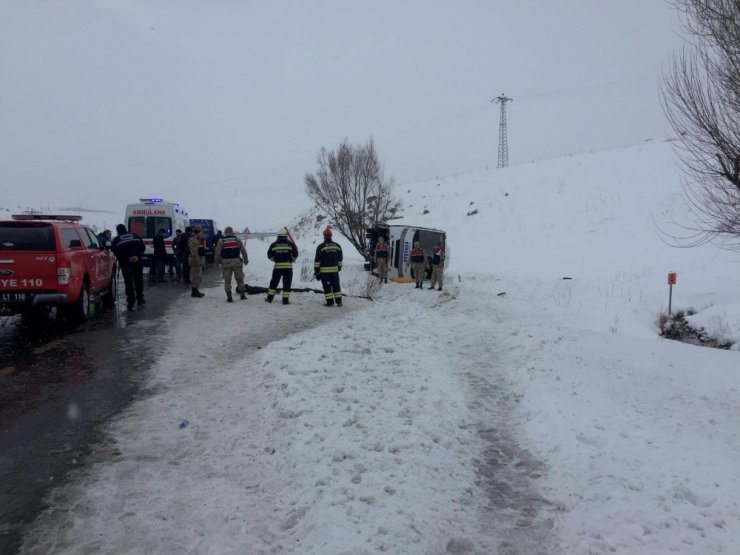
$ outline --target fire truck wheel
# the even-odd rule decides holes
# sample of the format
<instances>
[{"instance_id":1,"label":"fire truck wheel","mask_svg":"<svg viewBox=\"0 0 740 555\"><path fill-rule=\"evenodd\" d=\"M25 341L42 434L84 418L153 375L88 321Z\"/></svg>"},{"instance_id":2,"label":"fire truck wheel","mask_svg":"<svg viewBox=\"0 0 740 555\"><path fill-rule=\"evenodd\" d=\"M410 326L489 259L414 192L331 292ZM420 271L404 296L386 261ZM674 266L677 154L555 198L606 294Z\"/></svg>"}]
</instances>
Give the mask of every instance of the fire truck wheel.
<instances>
[{"instance_id":1,"label":"fire truck wheel","mask_svg":"<svg viewBox=\"0 0 740 555\"><path fill-rule=\"evenodd\" d=\"M89 287L88 283L84 280L80 293L79 299L74 305L70 306L70 313L71 319L80 322L85 322L88 320L90 312L90 302Z\"/></svg>"},{"instance_id":2,"label":"fire truck wheel","mask_svg":"<svg viewBox=\"0 0 740 555\"><path fill-rule=\"evenodd\" d=\"M115 275L115 267L109 283L106 293L102 295L102 306L105 308L112 308L115 303L115 288L116 284Z\"/></svg>"}]
</instances>

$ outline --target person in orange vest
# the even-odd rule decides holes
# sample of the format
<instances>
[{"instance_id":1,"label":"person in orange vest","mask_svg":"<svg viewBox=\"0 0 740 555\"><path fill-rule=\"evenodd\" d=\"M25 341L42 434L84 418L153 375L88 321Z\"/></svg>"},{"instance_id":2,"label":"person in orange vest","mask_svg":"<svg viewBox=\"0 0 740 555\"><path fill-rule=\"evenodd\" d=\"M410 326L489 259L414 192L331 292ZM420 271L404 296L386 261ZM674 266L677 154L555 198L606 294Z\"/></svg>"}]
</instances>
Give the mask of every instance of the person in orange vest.
<instances>
[{"instance_id":1,"label":"person in orange vest","mask_svg":"<svg viewBox=\"0 0 740 555\"><path fill-rule=\"evenodd\" d=\"M438 290L442 291L444 266L445 256L445 252L440 242L435 243L434 252L432 259L432 264L431 285L428 289L434 289L436 284L438 286Z\"/></svg>"},{"instance_id":2,"label":"person in orange vest","mask_svg":"<svg viewBox=\"0 0 740 555\"><path fill-rule=\"evenodd\" d=\"M416 288L422 289L423 280L426 269L426 257L424 249L420 245L419 241L414 241L414 247L411 251L410 256L410 265L413 272L416 284Z\"/></svg>"},{"instance_id":3,"label":"person in orange vest","mask_svg":"<svg viewBox=\"0 0 740 555\"><path fill-rule=\"evenodd\" d=\"M388 263L388 247L383 236L382 235L378 237L378 241L375 248L374 260L378 270L378 277L382 282L387 283Z\"/></svg>"}]
</instances>

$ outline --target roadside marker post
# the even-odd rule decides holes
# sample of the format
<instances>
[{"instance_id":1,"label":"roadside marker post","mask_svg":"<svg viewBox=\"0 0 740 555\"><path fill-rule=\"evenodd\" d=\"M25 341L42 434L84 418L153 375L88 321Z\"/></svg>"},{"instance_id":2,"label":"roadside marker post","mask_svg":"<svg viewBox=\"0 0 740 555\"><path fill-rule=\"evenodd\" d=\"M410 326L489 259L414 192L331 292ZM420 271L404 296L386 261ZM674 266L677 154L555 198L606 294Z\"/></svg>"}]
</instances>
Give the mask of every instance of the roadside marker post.
<instances>
[{"instance_id":1,"label":"roadside marker post","mask_svg":"<svg viewBox=\"0 0 740 555\"><path fill-rule=\"evenodd\" d=\"M671 311L672 309L672 289L674 284L675 286L677 279L677 272L669 272L668 275L667 282L669 285L669 300L668 313L669 317L672 313Z\"/></svg>"}]
</instances>

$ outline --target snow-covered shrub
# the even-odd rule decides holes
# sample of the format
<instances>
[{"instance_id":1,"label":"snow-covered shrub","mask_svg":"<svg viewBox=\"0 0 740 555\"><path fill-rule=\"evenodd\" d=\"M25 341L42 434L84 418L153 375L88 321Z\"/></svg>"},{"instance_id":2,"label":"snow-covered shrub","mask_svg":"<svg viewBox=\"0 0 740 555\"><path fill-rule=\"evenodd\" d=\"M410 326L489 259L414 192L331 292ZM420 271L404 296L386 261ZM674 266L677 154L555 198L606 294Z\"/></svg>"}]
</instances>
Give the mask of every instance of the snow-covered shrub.
<instances>
[{"instance_id":1,"label":"snow-covered shrub","mask_svg":"<svg viewBox=\"0 0 740 555\"><path fill-rule=\"evenodd\" d=\"M300 276L301 282L308 282L313 281L314 277L314 262L313 258L305 255L301 255L297 261L300 267Z\"/></svg>"},{"instance_id":2,"label":"snow-covered shrub","mask_svg":"<svg viewBox=\"0 0 740 555\"><path fill-rule=\"evenodd\" d=\"M704 327L693 328L685 317L693 315L693 311L680 311L675 314L671 315L662 312L658 317L657 322L661 337L696 345L725 349L731 349L732 343L714 337L710 337Z\"/></svg>"}]
</instances>

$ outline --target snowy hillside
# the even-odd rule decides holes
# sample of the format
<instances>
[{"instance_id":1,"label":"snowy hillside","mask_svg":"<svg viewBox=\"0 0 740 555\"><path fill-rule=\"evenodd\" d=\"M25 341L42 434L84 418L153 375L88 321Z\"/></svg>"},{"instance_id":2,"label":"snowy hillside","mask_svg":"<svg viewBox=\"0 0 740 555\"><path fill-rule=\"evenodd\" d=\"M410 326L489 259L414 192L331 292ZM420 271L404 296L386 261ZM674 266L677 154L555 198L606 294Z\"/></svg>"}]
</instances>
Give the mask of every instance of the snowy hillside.
<instances>
[{"instance_id":1,"label":"snowy hillside","mask_svg":"<svg viewBox=\"0 0 740 555\"><path fill-rule=\"evenodd\" d=\"M382 553L618 554L740 553L738 399L740 380L739 256L710 247L677 250L661 242L655 227L687 216L680 199L680 178L669 143L655 141L635 147L402 186L406 222L448 230L452 259L442 292L391 283L382 286L373 303L350 296L341 309L322 307L321 295L293 292L290 306L267 304L258 297L227 305L221 286L208 288L204 299L183 298L166 322L148 321L143 310L130 317L131 328L167 330L157 338L168 349L151 371L150 396L133 404L110 428L111 442L98 447L99 462L52 495L49 511L36 522L23 547L26 553L133 552L369 554ZM677 271L673 310L694 307L699 318L735 340L734 351L697 347L658 338L656 320L668 303L667 271ZM271 268L264 254L269 241L249 240L248 283L266 285ZM350 257L341 277L345 294L362 293L368 282L358 256L338 237ZM310 267L317 236L308 233L298 238L302 256L295 273ZM219 322L219 326L193 328L194 320Z\"/></svg>"},{"instance_id":2,"label":"snowy hillside","mask_svg":"<svg viewBox=\"0 0 740 555\"><path fill-rule=\"evenodd\" d=\"M406 206L404 222L446 229L453 256L451 273L488 271L511 278L543 278L556 298L564 286L559 280L565 276L573 279L567 302L579 304L578 318L594 318L596 329L605 329L619 319L623 331L653 336L655 316L668 308L667 272L678 272L678 282L673 291L673 310L702 310L714 305L737 302L740 285L740 253L727 253L710 245L686 249L671 247L665 234L681 235L685 232L676 224L692 225L691 216L681 197L681 175L670 141L650 141L634 147L574 157L565 157L478 174L471 174L404 186L400 192ZM733 321L728 324L735 330L735 341L740 341L740 325Z\"/></svg>"}]
</instances>

